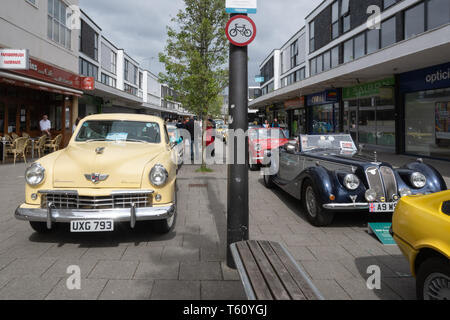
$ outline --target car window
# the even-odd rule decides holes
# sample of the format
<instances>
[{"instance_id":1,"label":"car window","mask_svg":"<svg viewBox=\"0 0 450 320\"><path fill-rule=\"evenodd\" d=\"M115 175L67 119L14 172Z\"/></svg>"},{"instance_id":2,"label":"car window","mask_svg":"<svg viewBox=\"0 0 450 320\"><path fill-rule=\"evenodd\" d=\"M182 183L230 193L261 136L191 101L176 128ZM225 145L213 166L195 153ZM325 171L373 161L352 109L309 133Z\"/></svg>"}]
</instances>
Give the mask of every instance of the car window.
<instances>
[{"instance_id":1,"label":"car window","mask_svg":"<svg viewBox=\"0 0 450 320\"><path fill-rule=\"evenodd\" d=\"M161 143L161 137L159 123L151 122L128 121L114 120L88 120L82 124L82 125L75 140L77 142L83 142L95 140L102 141L140 141L150 143Z\"/></svg>"},{"instance_id":2,"label":"car window","mask_svg":"<svg viewBox=\"0 0 450 320\"><path fill-rule=\"evenodd\" d=\"M309 151L319 149L331 149L347 151L355 152L357 149L350 135L301 135L300 138L301 151Z\"/></svg>"}]
</instances>

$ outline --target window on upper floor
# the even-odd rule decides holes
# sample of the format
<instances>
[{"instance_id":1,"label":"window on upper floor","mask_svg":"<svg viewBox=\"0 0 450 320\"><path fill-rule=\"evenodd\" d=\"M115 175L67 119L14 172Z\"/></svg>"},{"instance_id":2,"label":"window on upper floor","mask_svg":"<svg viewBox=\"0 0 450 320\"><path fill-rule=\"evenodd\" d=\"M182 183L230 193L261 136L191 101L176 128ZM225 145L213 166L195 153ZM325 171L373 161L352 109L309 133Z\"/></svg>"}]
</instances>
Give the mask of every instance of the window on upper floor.
<instances>
[{"instance_id":1,"label":"window on upper floor","mask_svg":"<svg viewBox=\"0 0 450 320\"><path fill-rule=\"evenodd\" d=\"M101 82L106 85L112 87L116 87L116 79L113 78L103 73L101 75Z\"/></svg>"},{"instance_id":2,"label":"window on upper floor","mask_svg":"<svg viewBox=\"0 0 450 320\"><path fill-rule=\"evenodd\" d=\"M310 76L314 76L317 72L317 60L318 59L314 58L310 60Z\"/></svg>"},{"instance_id":3,"label":"window on upper floor","mask_svg":"<svg viewBox=\"0 0 450 320\"><path fill-rule=\"evenodd\" d=\"M364 56L365 54L365 33L362 33L354 38L354 58L356 59Z\"/></svg>"},{"instance_id":4,"label":"window on upper floor","mask_svg":"<svg viewBox=\"0 0 450 320\"><path fill-rule=\"evenodd\" d=\"M291 54L290 63L290 68L295 68L298 64L298 52L299 54L298 45L298 40L291 44L290 49L290 56Z\"/></svg>"},{"instance_id":5,"label":"window on upper floor","mask_svg":"<svg viewBox=\"0 0 450 320\"><path fill-rule=\"evenodd\" d=\"M425 30L425 5L423 2L409 9L404 12L404 31L405 39L407 39L414 36L424 32Z\"/></svg>"},{"instance_id":6,"label":"window on upper floor","mask_svg":"<svg viewBox=\"0 0 450 320\"><path fill-rule=\"evenodd\" d=\"M366 35L367 33L367 54L370 54L380 49L380 32L378 29L374 29L372 30L367 30Z\"/></svg>"},{"instance_id":7,"label":"window on upper floor","mask_svg":"<svg viewBox=\"0 0 450 320\"><path fill-rule=\"evenodd\" d=\"M327 71L331 69L331 51L328 51L323 54L323 71Z\"/></svg>"},{"instance_id":8,"label":"window on upper floor","mask_svg":"<svg viewBox=\"0 0 450 320\"><path fill-rule=\"evenodd\" d=\"M37 7L37 0L25 0L34 6Z\"/></svg>"},{"instance_id":9,"label":"window on upper floor","mask_svg":"<svg viewBox=\"0 0 450 320\"><path fill-rule=\"evenodd\" d=\"M141 72L139 72L139 89L141 89L142 91L143 87L143 73Z\"/></svg>"},{"instance_id":10,"label":"window on upper floor","mask_svg":"<svg viewBox=\"0 0 450 320\"><path fill-rule=\"evenodd\" d=\"M309 26L309 51L310 53L314 51L315 51L315 23L316 22L312 21Z\"/></svg>"},{"instance_id":11,"label":"window on upper floor","mask_svg":"<svg viewBox=\"0 0 450 320\"><path fill-rule=\"evenodd\" d=\"M351 18L349 7L349 0L342 0L341 4L341 8L342 26L342 32L344 33L350 30L351 26Z\"/></svg>"},{"instance_id":12,"label":"window on upper floor","mask_svg":"<svg viewBox=\"0 0 450 320\"><path fill-rule=\"evenodd\" d=\"M353 39L350 39L344 43L344 53L343 62L345 63L353 60L354 58L354 53L353 48L354 50L353 43Z\"/></svg>"},{"instance_id":13,"label":"window on upper floor","mask_svg":"<svg viewBox=\"0 0 450 320\"><path fill-rule=\"evenodd\" d=\"M128 60L125 59L124 66L124 79L125 81L129 81L129 64L130 64Z\"/></svg>"},{"instance_id":14,"label":"window on upper floor","mask_svg":"<svg viewBox=\"0 0 450 320\"><path fill-rule=\"evenodd\" d=\"M386 9L390 7L396 3L396 0L383 0L383 9Z\"/></svg>"},{"instance_id":15,"label":"window on upper floor","mask_svg":"<svg viewBox=\"0 0 450 320\"><path fill-rule=\"evenodd\" d=\"M427 4L428 5L427 10L427 30L433 29L437 27L445 24L450 22L450 0L429 0Z\"/></svg>"},{"instance_id":16,"label":"window on upper floor","mask_svg":"<svg viewBox=\"0 0 450 320\"><path fill-rule=\"evenodd\" d=\"M68 7L60 0L48 0L47 28L47 37L51 40L70 50L71 48L71 30L66 26L66 22L69 11Z\"/></svg>"},{"instance_id":17,"label":"window on upper floor","mask_svg":"<svg viewBox=\"0 0 450 320\"><path fill-rule=\"evenodd\" d=\"M97 79L98 81L98 67L93 64L82 58L79 58L79 71L80 75L88 77L94 77L96 81Z\"/></svg>"},{"instance_id":18,"label":"window on upper floor","mask_svg":"<svg viewBox=\"0 0 450 320\"><path fill-rule=\"evenodd\" d=\"M94 58L97 62L98 60L99 44L99 37L97 33L95 33L94 38Z\"/></svg>"},{"instance_id":19,"label":"window on upper floor","mask_svg":"<svg viewBox=\"0 0 450 320\"><path fill-rule=\"evenodd\" d=\"M332 39L336 39L339 35L339 1L335 1L332 5L332 12L331 31Z\"/></svg>"},{"instance_id":20,"label":"window on upper floor","mask_svg":"<svg viewBox=\"0 0 450 320\"><path fill-rule=\"evenodd\" d=\"M339 46L337 46L332 49L331 50L331 67L334 68L338 66L339 64Z\"/></svg>"},{"instance_id":21,"label":"window on upper floor","mask_svg":"<svg viewBox=\"0 0 450 320\"><path fill-rule=\"evenodd\" d=\"M395 16L391 18L381 23L381 48L384 48L396 42L396 18Z\"/></svg>"}]
</instances>

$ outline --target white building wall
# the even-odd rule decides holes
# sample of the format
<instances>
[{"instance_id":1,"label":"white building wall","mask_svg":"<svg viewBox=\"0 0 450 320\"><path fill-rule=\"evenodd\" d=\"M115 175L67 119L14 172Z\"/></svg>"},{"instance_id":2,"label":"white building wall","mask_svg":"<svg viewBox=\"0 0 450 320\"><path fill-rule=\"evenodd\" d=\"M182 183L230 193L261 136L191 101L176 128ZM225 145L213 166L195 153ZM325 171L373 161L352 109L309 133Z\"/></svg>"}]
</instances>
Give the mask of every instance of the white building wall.
<instances>
[{"instance_id":1,"label":"white building wall","mask_svg":"<svg viewBox=\"0 0 450 320\"><path fill-rule=\"evenodd\" d=\"M124 88L124 51L125 50L121 49L117 51L117 89L122 90L123 92Z\"/></svg>"},{"instance_id":2,"label":"white building wall","mask_svg":"<svg viewBox=\"0 0 450 320\"><path fill-rule=\"evenodd\" d=\"M30 49L30 55L44 62L78 74L78 46L79 30L72 30L71 35L71 50L67 49L47 37L48 12L48 0L37 0L37 7L24 0L1 0L0 19L0 46L10 48ZM69 6L74 5L79 6L79 0L64 0L65 4Z\"/></svg>"}]
</instances>

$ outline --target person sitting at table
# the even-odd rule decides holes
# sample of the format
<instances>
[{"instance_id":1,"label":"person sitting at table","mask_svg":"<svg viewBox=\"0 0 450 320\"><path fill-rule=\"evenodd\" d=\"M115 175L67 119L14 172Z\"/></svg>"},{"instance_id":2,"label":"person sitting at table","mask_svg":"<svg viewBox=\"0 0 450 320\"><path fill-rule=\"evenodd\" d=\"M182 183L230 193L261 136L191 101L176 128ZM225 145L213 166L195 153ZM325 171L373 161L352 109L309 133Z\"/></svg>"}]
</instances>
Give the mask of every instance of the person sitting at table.
<instances>
[{"instance_id":1,"label":"person sitting at table","mask_svg":"<svg viewBox=\"0 0 450 320\"><path fill-rule=\"evenodd\" d=\"M51 121L49 120L47 115L43 115L43 117L39 124L40 124L40 129L42 133L42 135L47 135L50 139L51 137L51 132L50 134L51 125Z\"/></svg>"}]
</instances>

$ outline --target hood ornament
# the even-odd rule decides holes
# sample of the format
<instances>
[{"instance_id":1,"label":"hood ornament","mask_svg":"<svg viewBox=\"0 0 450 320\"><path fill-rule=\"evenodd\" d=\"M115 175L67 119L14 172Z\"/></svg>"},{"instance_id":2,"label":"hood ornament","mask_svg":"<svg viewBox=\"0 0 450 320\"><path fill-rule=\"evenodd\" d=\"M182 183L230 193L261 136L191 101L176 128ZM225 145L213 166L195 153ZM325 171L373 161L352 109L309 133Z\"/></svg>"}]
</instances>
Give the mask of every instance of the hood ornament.
<instances>
[{"instance_id":1,"label":"hood ornament","mask_svg":"<svg viewBox=\"0 0 450 320\"><path fill-rule=\"evenodd\" d=\"M96 154L103 154L103 153L105 149L105 147L97 147L95 150Z\"/></svg>"},{"instance_id":2,"label":"hood ornament","mask_svg":"<svg viewBox=\"0 0 450 320\"><path fill-rule=\"evenodd\" d=\"M106 174L93 173L91 174L85 174L85 178L89 181L90 181L95 184L100 183L98 182L104 181L110 176Z\"/></svg>"}]
</instances>

